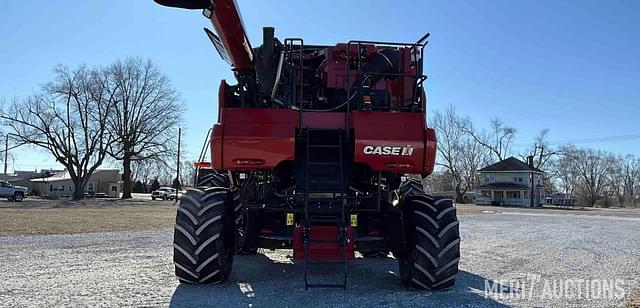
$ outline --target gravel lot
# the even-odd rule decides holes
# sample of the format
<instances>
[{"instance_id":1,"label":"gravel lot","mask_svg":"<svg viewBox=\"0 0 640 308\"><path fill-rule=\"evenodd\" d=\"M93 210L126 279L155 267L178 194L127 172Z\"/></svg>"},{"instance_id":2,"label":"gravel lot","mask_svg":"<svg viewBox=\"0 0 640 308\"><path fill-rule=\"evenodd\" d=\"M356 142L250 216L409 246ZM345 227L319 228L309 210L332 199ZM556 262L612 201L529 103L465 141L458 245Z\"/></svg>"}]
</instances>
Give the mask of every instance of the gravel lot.
<instances>
[{"instance_id":1,"label":"gravel lot","mask_svg":"<svg viewBox=\"0 0 640 308\"><path fill-rule=\"evenodd\" d=\"M358 259L350 265L350 285L348 290L315 289L303 291L303 266L291 264L288 257L291 251L268 252L264 255L237 257L234 262L234 270L228 282L222 285L192 286L178 285L172 273L171 254L171 229L148 231L129 231L63 235L24 235L0 237L0 267L4 282L0 287L0 306L53 306L69 305L92 306L192 306L217 305L221 307L262 306L365 306L501 306L619 306L625 303L623 296L603 298L555 298L546 292L540 283L532 288L503 284L503 292L510 287L515 293L485 293L485 281L500 283L505 279L523 278L526 273L539 275L539 281L566 279L624 279L624 297L629 297L631 290L640 287L640 217L590 216L567 214L504 212L496 214L461 215L462 250L461 271L455 289L436 293L410 291L401 286L396 275L397 267L394 259ZM339 269L327 269L327 275L340 275Z\"/></svg>"}]
</instances>

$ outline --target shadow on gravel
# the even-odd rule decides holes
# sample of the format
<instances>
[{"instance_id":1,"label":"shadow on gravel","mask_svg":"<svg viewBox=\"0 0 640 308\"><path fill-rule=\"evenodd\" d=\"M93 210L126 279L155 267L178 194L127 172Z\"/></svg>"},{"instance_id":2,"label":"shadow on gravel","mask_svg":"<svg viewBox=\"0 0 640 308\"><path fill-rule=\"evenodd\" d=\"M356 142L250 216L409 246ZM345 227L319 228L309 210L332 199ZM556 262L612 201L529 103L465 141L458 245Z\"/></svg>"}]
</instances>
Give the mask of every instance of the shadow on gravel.
<instances>
[{"instance_id":1,"label":"shadow on gravel","mask_svg":"<svg viewBox=\"0 0 640 308\"><path fill-rule=\"evenodd\" d=\"M290 305L319 306L394 306L471 306L508 307L485 295L485 278L469 272L461 271L458 276L455 288L439 292L427 292L409 289L401 285L397 272L397 262L394 258L357 259L349 263L349 281L347 290L337 289L316 289L304 290L304 265L273 260L261 254L253 256L235 256L233 271L227 282L217 285L192 285L182 284L177 287L172 296L170 303L171 307L215 306L228 307L237 307L253 305L263 306ZM342 275L341 267L318 268L309 276L315 282L340 282ZM502 286L502 292L508 291L508 287Z\"/></svg>"}]
</instances>

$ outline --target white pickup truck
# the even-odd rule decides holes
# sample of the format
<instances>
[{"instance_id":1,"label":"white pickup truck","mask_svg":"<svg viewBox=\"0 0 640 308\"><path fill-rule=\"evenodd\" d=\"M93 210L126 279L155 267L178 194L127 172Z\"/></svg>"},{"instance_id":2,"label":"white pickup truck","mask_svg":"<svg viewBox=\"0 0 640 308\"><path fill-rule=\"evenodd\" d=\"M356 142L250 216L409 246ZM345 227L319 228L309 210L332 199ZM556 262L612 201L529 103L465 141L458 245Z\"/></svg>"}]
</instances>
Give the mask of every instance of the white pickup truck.
<instances>
[{"instance_id":1,"label":"white pickup truck","mask_svg":"<svg viewBox=\"0 0 640 308\"><path fill-rule=\"evenodd\" d=\"M176 198L176 189L168 187L163 187L157 190L156 190L151 193L152 200L160 199L165 200L172 200Z\"/></svg>"},{"instance_id":2,"label":"white pickup truck","mask_svg":"<svg viewBox=\"0 0 640 308\"><path fill-rule=\"evenodd\" d=\"M0 181L0 198L6 198L10 201L22 201L27 194L27 188L20 186L15 186L11 184L6 181Z\"/></svg>"}]
</instances>

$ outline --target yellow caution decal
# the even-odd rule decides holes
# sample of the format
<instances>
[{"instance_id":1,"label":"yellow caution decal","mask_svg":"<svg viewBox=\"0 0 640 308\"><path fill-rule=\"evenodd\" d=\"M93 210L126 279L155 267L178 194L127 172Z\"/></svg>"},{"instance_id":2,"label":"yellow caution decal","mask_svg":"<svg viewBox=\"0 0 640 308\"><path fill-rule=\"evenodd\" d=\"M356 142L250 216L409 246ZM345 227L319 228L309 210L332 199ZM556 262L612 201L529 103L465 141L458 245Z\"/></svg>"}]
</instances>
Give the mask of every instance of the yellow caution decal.
<instances>
[{"instance_id":1,"label":"yellow caution decal","mask_svg":"<svg viewBox=\"0 0 640 308\"><path fill-rule=\"evenodd\" d=\"M358 222L357 218L357 214L351 214L350 217L350 223L351 227L357 227L357 222Z\"/></svg>"},{"instance_id":2,"label":"yellow caution decal","mask_svg":"<svg viewBox=\"0 0 640 308\"><path fill-rule=\"evenodd\" d=\"M294 224L294 213L286 213L286 225L289 226L293 226Z\"/></svg>"}]
</instances>

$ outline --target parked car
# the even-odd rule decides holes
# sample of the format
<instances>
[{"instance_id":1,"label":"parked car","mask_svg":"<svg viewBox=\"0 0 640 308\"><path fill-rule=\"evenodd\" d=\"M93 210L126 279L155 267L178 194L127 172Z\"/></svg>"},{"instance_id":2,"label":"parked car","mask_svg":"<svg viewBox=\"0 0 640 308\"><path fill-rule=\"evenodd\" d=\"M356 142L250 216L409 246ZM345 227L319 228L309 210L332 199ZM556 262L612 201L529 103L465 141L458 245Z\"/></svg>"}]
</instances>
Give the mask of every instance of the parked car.
<instances>
[{"instance_id":1,"label":"parked car","mask_svg":"<svg viewBox=\"0 0 640 308\"><path fill-rule=\"evenodd\" d=\"M172 200L176 199L176 189L168 187L163 187L152 192L151 195L152 200L160 199L163 200Z\"/></svg>"},{"instance_id":2,"label":"parked car","mask_svg":"<svg viewBox=\"0 0 640 308\"><path fill-rule=\"evenodd\" d=\"M0 198L6 198L10 201L22 201L27 194L27 188L20 186L15 186L11 184L6 181L0 181Z\"/></svg>"}]
</instances>

